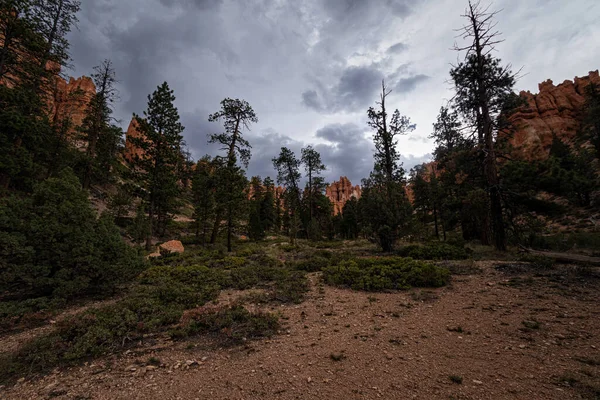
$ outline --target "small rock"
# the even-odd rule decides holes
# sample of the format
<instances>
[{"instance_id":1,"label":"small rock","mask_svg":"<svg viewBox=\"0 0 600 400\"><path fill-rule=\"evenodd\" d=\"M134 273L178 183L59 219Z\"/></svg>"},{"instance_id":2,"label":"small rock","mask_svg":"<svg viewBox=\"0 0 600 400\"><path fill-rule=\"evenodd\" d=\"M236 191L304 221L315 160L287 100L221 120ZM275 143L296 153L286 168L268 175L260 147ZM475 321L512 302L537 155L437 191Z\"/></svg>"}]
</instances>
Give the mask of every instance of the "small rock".
<instances>
[{"instance_id":1,"label":"small rock","mask_svg":"<svg viewBox=\"0 0 600 400\"><path fill-rule=\"evenodd\" d=\"M483 384L483 382L478 380L473 380L472 382L475 384L479 385Z\"/></svg>"},{"instance_id":2,"label":"small rock","mask_svg":"<svg viewBox=\"0 0 600 400\"><path fill-rule=\"evenodd\" d=\"M308 383L311 383L312 381L311 377L308 377L307 380Z\"/></svg>"},{"instance_id":3,"label":"small rock","mask_svg":"<svg viewBox=\"0 0 600 400\"><path fill-rule=\"evenodd\" d=\"M526 345L524 344L522 344L518 346L520 347L518 348L522 349L526 348Z\"/></svg>"},{"instance_id":4,"label":"small rock","mask_svg":"<svg viewBox=\"0 0 600 400\"><path fill-rule=\"evenodd\" d=\"M137 369L136 365L133 364L126 366L124 370L127 372L133 372L137 370Z\"/></svg>"},{"instance_id":5,"label":"small rock","mask_svg":"<svg viewBox=\"0 0 600 400\"><path fill-rule=\"evenodd\" d=\"M203 362L207 360L208 358L209 357L205 356L201 358L202 363Z\"/></svg>"},{"instance_id":6,"label":"small rock","mask_svg":"<svg viewBox=\"0 0 600 400\"><path fill-rule=\"evenodd\" d=\"M152 365L148 365L150 366L146 366L146 370L148 371L152 371L157 369L157 367Z\"/></svg>"}]
</instances>

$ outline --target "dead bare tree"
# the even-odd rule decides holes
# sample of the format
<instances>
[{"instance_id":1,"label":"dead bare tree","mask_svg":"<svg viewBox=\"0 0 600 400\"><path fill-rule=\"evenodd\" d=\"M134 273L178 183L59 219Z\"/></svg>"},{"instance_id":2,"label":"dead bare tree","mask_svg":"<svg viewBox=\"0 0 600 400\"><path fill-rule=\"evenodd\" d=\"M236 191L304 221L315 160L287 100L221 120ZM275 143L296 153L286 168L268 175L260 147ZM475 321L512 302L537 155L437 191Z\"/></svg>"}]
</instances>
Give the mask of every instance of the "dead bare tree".
<instances>
[{"instance_id":1,"label":"dead bare tree","mask_svg":"<svg viewBox=\"0 0 600 400\"><path fill-rule=\"evenodd\" d=\"M512 73L510 64L502 67L499 59L492 56L495 46L503 41L500 36L495 19L499 11L489 11L490 6L483 7L479 1L470 1L463 16L468 22L458 31L461 38L469 42L463 46L455 45L453 49L464 54L464 60L450 70L456 91L455 102L458 109L465 118L471 121L477 132L478 146L482 153L482 159L490 202L491 229L495 247L499 250L506 250L506 238L503 215L502 197L497 165L497 156L495 148L495 137L498 117L508 97L513 94L513 87L517 76Z\"/></svg>"}]
</instances>

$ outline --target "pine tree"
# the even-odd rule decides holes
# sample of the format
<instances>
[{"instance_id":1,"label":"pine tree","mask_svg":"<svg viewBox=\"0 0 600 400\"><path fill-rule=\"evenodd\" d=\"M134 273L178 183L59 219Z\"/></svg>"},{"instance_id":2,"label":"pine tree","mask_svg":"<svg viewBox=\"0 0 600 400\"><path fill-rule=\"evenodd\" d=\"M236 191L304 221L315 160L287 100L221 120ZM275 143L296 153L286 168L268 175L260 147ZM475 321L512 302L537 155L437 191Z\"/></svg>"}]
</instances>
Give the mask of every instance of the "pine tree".
<instances>
[{"instance_id":1,"label":"pine tree","mask_svg":"<svg viewBox=\"0 0 600 400\"><path fill-rule=\"evenodd\" d=\"M250 239L255 240L262 240L265 236L265 227L261 215L261 209L265 194L264 188L260 176L253 176L250 181L250 185L251 197L249 203L249 216L248 231Z\"/></svg>"},{"instance_id":2,"label":"pine tree","mask_svg":"<svg viewBox=\"0 0 600 400\"><path fill-rule=\"evenodd\" d=\"M196 167L193 173L192 184L192 189L194 209L194 219L196 243L200 244L204 247L206 246L208 230L212 224L216 211L216 196L217 184L216 179L217 171L222 167L218 160L214 160L209 156L205 156L197 162Z\"/></svg>"},{"instance_id":3,"label":"pine tree","mask_svg":"<svg viewBox=\"0 0 600 400\"><path fill-rule=\"evenodd\" d=\"M36 30L36 22L34 18L34 2L30 0L3 0L0 4L0 35L2 42L0 49L0 83L7 86L12 87L31 81L32 66L35 62L39 49L43 44L43 38Z\"/></svg>"},{"instance_id":4,"label":"pine tree","mask_svg":"<svg viewBox=\"0 0 600 400\"><path fill-rule=\"evenodd\" d=\"M0 188L6 189L10 186L17 189L31 191L34 185L35 180L45 175L41 170L47 166L49 151L54 147L52 141L53 132L44 109L44 100L34 88L34 83L39 75L38 63L45 45L45 40L39 30L34 0L5 0L0 3L0 36L3 40L0 49L0 155Z\"/></svg>"},{"instance_id":5,"label":"pine tree","mask_svg":"<svg viewBox=\"0 0 600 400\"><path fill-rule=\"evenodd\" d=\"M398 110L394 111L390 117L386 108L386 98L392 92L386 89L384 82L382 82L382 90L377 109L372 107L367 111L368 124L374 131L375 152L374 156L375 162L374 169L369 178L363 181L363 187L367 190L363 191L363 210L373 216L371 223L372 232L378 236L380 244L385 251L391 251L397 238L406 231L410 221L410 204L406 196L405 188L406 184L399 152L397 150L398 137L407 134L415 129L409 118L400 114Z\"/></svg>"},{"instance_id":6,"label":"pine tree","mask_svg":"<svg viewBox=\"0 0 600 400\"><path fill-rule=\"evenodd\" d=\"M134 115L138 124L139 137L131 139L133 144L142 150L142 154L134 157L133 163L145 193L145 201L149 224L151 229L146 239L146 249L150 251L152 235L164 231L167 222L176 208L176 200L180 191L177 181L177 166L181 156L181 147L183 126L180 122L177 108L173 104L175 96L165 81L148 98L148 107L143 116Z\"/></svg>"},{"instance_id":7,"label":"pine tree","mask_svg":"<svg viewBox=\"0 0 600 400\"><path fill-rule=\"evenodd\" d=\"M318 193L321 193L324 187L324 179L319 176L326 168L324 164L322 163L320 154L310 145L301 150L301 160L304 165L305 175L308 180L305 195L308 200L308 205L307 205L309 217L308 223L309 227L313 224L313 218L315 198ZM311 233L314 229L306 229L310 238L312 238Z\"/></svg>"},{"instance_id":8,"label":"pine tree","mask_svg":"<svg viewBox=\"0 0 600 400\"><path fill-rule=\"evenodd\" d=\"M46 85L52 84L52 78L60 73L60 67L68 66L70 61L69 44L67 39L67 35L78 22L77 15L80 9L80 0L33 0L33 17L36 22L36 29L44 39L44 43L40 50L40 55L38 59L38 70L34 82L34 90L43 92Z\"/></svg>"},{"instance_id":9,"label":"pine tree","mask_svg":"<svg viewBox=\"0 0 600 400\"><path fill-rule=\"evenodd\" d=\"M264 230L267 232L271 231L275 228L276 233L280 228L276 227L278 215L277 216L275 193L275 189L273 180L269 177L266 177L263 182L265 189L264 195L260 207L260 218L263 224Z\"/></svg>"},{"instance_id":10,"label":"pine tree","mask_svg":"<svg viewBox=\"0 0 600 400\"><path fill-rule=\"evenodd\" d=\"M301 177L299 170L301 162L296 157L294 153L286 147L282 147L279 156L272 159L274 167L277 171L277 182L285 187L285 208L284 215L289 215L289 233L291 245L295 244L298 228L298 218L301 204L300 197L299 181Z\"/></svg>"},{"instance_id":11,"label":"pine tree","mask_svg":"<svg viewBox=\"0 0 600 400\"><path fill-rule=\"evenodd\" d=\"M429 138L434 139L435 144L437 145L434 152L435 160L442 167L454 152L459 150L464 147L466 140L462 137L461 130L462 126L457 112L446 107L441 107L436 121L433 125L433 131Z\"/></svg>"},{"instance_id":12,"label":"pine tree","mask_svg":"<svg viewBox=\"0 0 600 400\"><path fill-rule=\"evenodd\" d=\"M595 155L598 160L600 160L600 87L595 82L591 82L586 88L585 91L586 103L585 101L583 124L582 130L579 136L584 140L587 140L591 143L595 150Z\"/></svg>"},{"instance_id":13,"label":"pine tree","mask_svg":"<svg viewBox=\"0 0 600 400\"><path fill-rule=\"evenodd\" d=\"M352 197L345 203L342 209L341 218L341 232L342 236L346 239L354 239L358 238L359 232L359 211L358 202L356 198Z\"/></svg>"},{"instance_id":14,"label":"pine tree","mask_svg":"<svg viewBox=\"0 0 600 400\"><path fill-rule=\"evenodd\" d=\"M251 123L258 123L258 118L249 103L244 100L227 98L221 101L221 109L209 116L209 122L223 121L224 129L222 133L209 135L209 142L221 144L223 147L220 149L226 151L226 155L224 156L226 167L230 169L228 173L237 183L239 172L236 164L239 159L246 168L251 156L251 147L248 141L243 137L242 128L249 129ZM243 188L234 186L224 187L221 191L226 197L223 201L219 201L220 206L217 211L217 215L214 222L211 238L211 243L215 243L216 241L223 214L227 212L228 240L229 244L232 233L231 230L234 224L233 218L234 208L234 199L242 199L239 192L233 193L232 190L239 190L243 191ZM225 209L224 204L230 204L230 209ZM226 180L220 182L227 185L229 184Z\"/></svg>"},{"instance_id":15,"label":"pine tree","mask_svg":"<svg viewBox=\"0 0 600 400\"><path fill-rule=\"evenodd\" d=\"M110 105L115 101L117 94L115 86L116 82L115 72L111 60L104 60L100 66L96 66L92 75L96 88L96 93L89 102L84 120L80 129L84 140L87 144L85 164L82 181L84 188L89 188L94 175L99 175L106 179L107 171L101 171L98 160L102 160L102 164L108 163L110 169L110 159L116 155L116 150L121 133L118 127L111 126L111 115L113 111Z\"/></svg>"}]
</instances>

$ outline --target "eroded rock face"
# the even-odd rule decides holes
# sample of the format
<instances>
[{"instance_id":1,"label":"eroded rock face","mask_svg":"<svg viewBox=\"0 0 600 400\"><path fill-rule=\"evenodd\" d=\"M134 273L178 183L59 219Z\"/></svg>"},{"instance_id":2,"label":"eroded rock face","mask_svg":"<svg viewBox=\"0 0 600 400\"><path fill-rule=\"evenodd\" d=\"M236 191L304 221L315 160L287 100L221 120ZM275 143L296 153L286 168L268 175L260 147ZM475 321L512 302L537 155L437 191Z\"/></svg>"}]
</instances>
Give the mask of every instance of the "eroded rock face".
<instances>
[{"instance_id":1,"label":"eroded rock face","mask_svg":"<svg viewBox=\"0 0 600 400\"><path fill-rule=\"evenodd\" d=\"M56 79L49 97L48 104L48 109L51 120L56 123L60 123L68 118L70 119L70 127L68 133L73 143L80 148L86 147L88 144L77 139L76 134L77 127L81 126L85 117L90 102L96 93L96 88L92 78L85 76L78 78L71 78L67 81L59 77Z\"/></svg>"},{"instance_id":2,"label":"eroded rock face","mask_svg":"<svg viewBox=\"0 0 600 400\"><path fill-rule=\"evenodd\" d=\"M144 150L135 145L132 141L132 138L137 138L141 136L141 134L138 129L139 125L136 118L132 118L127 130L126 135L125 148L124 153L124 157L128 162L132 162L136 157L136 156L142 158L144 154Z\"/></svg>"},{"instance_id":3,"label":"eroded rock face","mask_svg":"<svg viewBox=\"0 0 600 400\"><path fill-rule=\"evenodd\" d=\"M510 118L516 131L509 140L514 149L514 155L520 158L531 160L543 159L548 157L554 134L563 141L568 143L574 138L580 128L580 122L585 102L585 91L590 82L600 85L599 71L596 70L581 78L575 77L573 81L567 80L560 84L555 86L550 79L539 84L539 94L533 94L528 91L524 91L519 94L527 102Z\"/></svg>"},{"instance_id":4,"label":"eroded rock face","mask_svg":"<svg viewBox=\"0 0 600 400\"><path fill-rule=\"evenodd\" d=\"M345 203L353 197L358 200L361 196L361 188L359 185L353 186L349 179L341 176L339 181L335 181L326 188L326 195L332 203L334 207L334 215L341 213Z\"/></svg>"}]
</instances>

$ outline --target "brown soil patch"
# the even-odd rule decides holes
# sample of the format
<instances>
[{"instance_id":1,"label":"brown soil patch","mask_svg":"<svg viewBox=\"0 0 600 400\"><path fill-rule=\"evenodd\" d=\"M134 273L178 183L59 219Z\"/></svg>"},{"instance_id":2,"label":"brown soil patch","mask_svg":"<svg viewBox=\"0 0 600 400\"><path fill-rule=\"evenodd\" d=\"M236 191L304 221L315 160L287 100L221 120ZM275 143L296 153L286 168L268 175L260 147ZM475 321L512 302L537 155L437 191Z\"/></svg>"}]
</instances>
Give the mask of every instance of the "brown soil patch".
<instances>
[{"instance_id":1,"label":"brown soil patch","mask_svg":"<svg viewBox=\"0 0 600 400\"><path fill-rule=\"evenodd\" d=\"M563 399L596 398L593 390L600 390L600 319L598 278L561 271L537 275L522 265L486 261L476 263L475 274L454 276L452 285L441 289L381 294L371 294L322 286L315 275L311 276L313 288L306 301L299 305L271 305L264 308L281 313L284 326L281 334L269 340L249 342L244 346L225 347L215 339L198 338L161 346L162 350L151 345L69 369L55 371L49 376L19 383L16 387L0 389L0 397L7 399L57 398L62 399L458 399ZM151 356L159 366L146 366ZM451 376L462 378L462 384L452 382Z\"/></svg>"}]
</instances>

